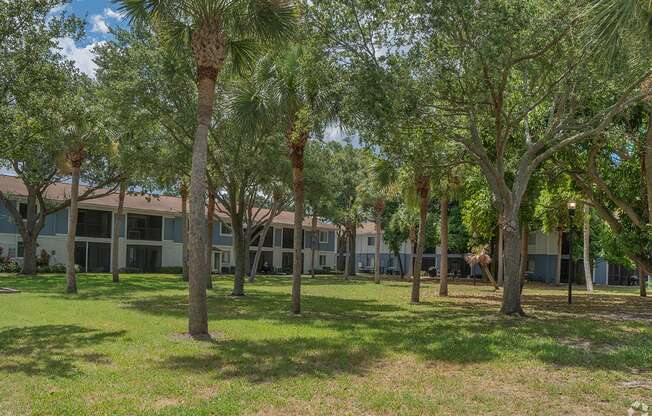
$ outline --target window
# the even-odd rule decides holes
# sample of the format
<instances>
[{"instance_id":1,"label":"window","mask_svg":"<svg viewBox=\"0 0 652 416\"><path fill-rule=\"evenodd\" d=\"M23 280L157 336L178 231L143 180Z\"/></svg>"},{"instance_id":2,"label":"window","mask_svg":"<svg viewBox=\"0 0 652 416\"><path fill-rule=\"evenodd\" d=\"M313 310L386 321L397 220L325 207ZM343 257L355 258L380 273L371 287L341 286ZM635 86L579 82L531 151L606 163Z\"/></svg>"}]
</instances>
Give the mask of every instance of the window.
<instances>
[{"instance_id":1,"label":"window","mask_svg":"<svg viewBox=\"0 0 652 416\"><path fill-rule=\"evenodd\" d=\"M368 246L375 246L375 237L369 237L368 236L367 241Z\"/></svg>"},{"instance_id":2,"label":"window","mask_svg":"<svg viewBox=\"0 0 652 416\"><path fill-rule=\"evenodd\" d=\"M8 257L11 258L17 257L16 254L17 249L13 247L9 247L8 252Z\"/></svg>"},{"instance_id":3,"label":"window","mask_svg":"<svg viewBox=\"0 0 652 416\"><path fill-rule=\"evenodd\" d=\"M127 223L127 238L133 240L162 241L162 217L158 216L154 216L134 214L128 214Z\"/></svg>"},{"instance_id":4,"label":"window","mask_svg":"<svg viewBox=\"0 0 652 416\"><path fill-rule=\"evenodd\" d=\"M220 253L216 252L214 252L213 255L213 270L220 270Z\"/></svg>"},{"instance_id":5,"label":"window","mask_svg":"<svg viewBox=\"0 0 652 416\"><path fill-rule=\"evenodd\" d=\"M160 270L162 257L162 248L158 246L132 245L127 245L127 267L130 268L136 269L143 272L155 272Z\"/></svg>"},{"instance_id":6,"label":"window","mask_svg":"<svg viewBox=\"0 0 652 416\"><path fill-rule=\"evenodd\" d=\"M112 214L108 211L103 211L80 209L78 213L76 236L84 237L105 238L111 238Z\"/></svg>"},{"instance_id":7,"label":"window","mask_svg":"<svg viewBox=\"0 0 652 416\"><path fill-rule=\"evenodd\" d=\"M535 270L535 260L533 259L529 259L528 264L527 272L534 272Z\"/></svg>"},{"instance_id":8,"label":"window","mask_svg":"<svg viewBox=\"0 0 652 416\"><path fill-rule=\"evenodd\" d=\"M220 231L221 235L228 236L232 235L232 229L230 225L224 222L220 222Z\"/></svg>"},{"instance_id":9,"label":"window","mask_svg":"<svg viewBox=\"0 0 652 416\"><path fill-rule=\"evenodd\" d=\"M533 246L536 245L536 241L537 241L536 237L536 233L532 233L528 235L528 244L529 246Z\"/></svg>"},{"instance_id":10,"label":"window","mask_svg":"<svg viewBox=\"0 0 652 416\"><path fill-rule=\"evenodd\" d=\"M273 241L274 231L271 226L267 231L263 243L263 247L269 248L273 247ZM251 240L251 246L254 247L258 246L260 234L264 230L264 226L259 226L256 230L254 234L258 234Z\"/></svg>"},{"instance_id":11,"label":"window","mask_svg":"<svg viewBox=\"0 0 652 416\"><path fill-rule=\"evenodd\" d=\"M27 219L27 204L22 202L20 203L19 204L19 212L22 219Z\"/></svg>"},{"instance_id":12,"label":"window","mask_svg":"<svg viewBox=\"0 0 652 416\"><path fill-rule=\"evenodd\" d=\"M19 241L17 244L17 252L16 257L22 258L23 256L24 258L24 243Z\"/></svg>"},{"instance_id":13,"label":"window","mask_svg":"<svg viewBox=\"0 0 652 416\"><path fill-rule=\"evenodd\" d=\"M293 229L289 228L283 228L282 231L282 248L285 248L290 249L294 247L294 233Z\"/></svg>"},{"instance_id":14,"label":"window","mask_svg":"<svg viewBox=\"0 0 652 416\"><path fill-rule=\"evenodd\" d=\"M322 231L320 231L319 234L319 242L322 243L328 243L328 232Z\"/></svg>"},{"instance_id":15,"label":"window","mask_svg":"<svg viewBox=\"0 0 652 416\"><path fill-rule=\"evenodd\" d=\"M227 264L227 265L231 263L230 254L231 254L230 251L225 251L223 252L222 253L222 264Z\"/></svg>"},{"instance_id":16,"label":"window","mask_svg":"<svg viewBox=\"0 0 652 416\"><path fill-rule=\"evenodd\" d=\"M319 258L319 266L325 266L326 264L326 256L324 255L320 255Z\"/></svg>"}]
</instances>

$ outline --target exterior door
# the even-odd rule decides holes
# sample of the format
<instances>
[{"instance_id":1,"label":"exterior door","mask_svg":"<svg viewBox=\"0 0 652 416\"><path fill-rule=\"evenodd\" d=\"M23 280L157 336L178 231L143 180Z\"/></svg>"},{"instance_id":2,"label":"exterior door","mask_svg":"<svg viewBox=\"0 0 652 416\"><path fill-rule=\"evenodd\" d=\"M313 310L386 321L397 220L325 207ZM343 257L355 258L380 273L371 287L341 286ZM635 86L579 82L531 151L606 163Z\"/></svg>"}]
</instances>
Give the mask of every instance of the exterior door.
<instances>
[{"instance_id":1,"label":"exterior door","mask_svg":"<svg viewBox=\"0 0 652 416\"><path fill-rule=\"evenodd\" d=\"M87 261L86 263L87 253L87 242L81 242L77 241L75 244L75 264L79 266L81 272L86 272L86 267Z\"/></svg>"}]
</instances>

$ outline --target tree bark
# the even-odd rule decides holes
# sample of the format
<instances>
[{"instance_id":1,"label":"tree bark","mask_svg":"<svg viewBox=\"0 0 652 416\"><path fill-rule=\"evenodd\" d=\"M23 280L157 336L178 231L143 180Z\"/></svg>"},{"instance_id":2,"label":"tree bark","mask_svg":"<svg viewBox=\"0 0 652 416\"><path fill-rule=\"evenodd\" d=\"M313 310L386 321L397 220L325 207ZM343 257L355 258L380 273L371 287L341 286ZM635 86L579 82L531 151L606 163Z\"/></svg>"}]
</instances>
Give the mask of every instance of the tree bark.
<instances>
[{"instance_id":1,"label":"tree bark","mask_svg":"<svg viewBox=\"0 0 652 416\"><path fill-rule=\"evenodd\" d=\"M37 266L37 239L44 222L40 214L37 214L37 198L33 191L28 186L27 211L26 222L21 219L19 209L16 213L20 222L16 222L23 242L23 265L20 274L27 275L36 275L38 271ZM41 211L45 209L45 207L41 207ZM7 207L10 212L12 211Z\"/></svg>"},{"instance_id":2,"label":"tree bark","mask_svg":"<svg viewBox=\"0 0 652 416\"><path fill-rule=\"evenodd\" d=\"M312 231L311 236L311 256L310 263L311 275L313 279L315 276L315 253L319 246L319 242L317 226L317 216L314 212L312 216L311 231Z\"/></svg>"},{"instance_id":3,"label":"tree bark","mask_svg":"<svg viewBox=\"0 0 652 416\"><path fill-rule=\"evenodd\" d=\"M448 196L443 196L440 201L440 245L441 249L440 260L440 281L439 296L448 296Z\"/></svg>"},{"instance_id":4,"label":"tree bark","mask_svg":"<svg viewBox=\"0 0 652 416\"><path fill-rule=\"evenodd\" d=\"M593 292L592 270L591 266L590 255L590 206L585 204L584 207L583 235L583 260L584 274L586 282L586 289L588 293Z\"/></svg>"},{"instance_id":5,"label":"tree bark","mask_svg":"<svg viewBox=\"0 0 652 416\"><path fill-rule=\"evenodd\" d=\"M500 288L499 287L490 270L485 264L480 264L480 267L483 272L494 288L494 290L498 290Z\"/></svg>"},{"instance_id":6,"label":"tree bark","mask_svg":"<svg viewBox=\"0 0 652 416\"><path fill-rule=\"evenodd\" d=\"M112 279L114 283L119 283L120 279L119 277L120 273L119 268L119 255L120 231L123 222L124 208L124 203L126 192L126 182L123 178L120 182L118 206L113 228L112 243L112 259L111 261Z\"/></svg>"},{"instance_id":7,"label":"tree bark","mask_svg":"<svg viewBox=\"0 0 652 416\"><path fill-rule=\"evenodd\" d=\"M188 254L189 304L189 333L193 336L208 336L208 323L206 293L206 263L207 227L205 209L205 203L207 188L207 175L208 133L212 118L217 71L210 68L198 67L198 83L197 127L192 153L190 193L190 216Z\"/></svg>"},{"instance_id":8,"label":"tree bark","mask_svg":"<svg viewBox=\"0 0 652 416\"><path fill-rule=\"evenodd\" d=\"M401 256L400 252L396 254L398 260L400 277L402 280L404 277L404 271Z\"/></svg>"},{"instance_id":9,"label":"tree bark","mask_svg":"<svg viewBox=\"0 0 652 416\"><path fill-rule=\"evenodd\" d=\"M422 177L417 179L417 191L419 198L419 227L418 232L416 254L414 264L411 297L411 303L418 303L420 299L420 290L421 270L422 260L425 244L426 222L429 198L429 185L426 177Z\"/></svg>"},{"instance_id":10,"label":"tree bark","mask_svg":"<svg viewBox=\"0 0 652 416\"><path fill-rule=\"evenodd\" d=\"M381 260L380 256L381 250L382 226L382 220L381 213L377 211L375 221L375 234L376 232L375 241L375 273L374 280L376 284L381 284Z\"/></svg>"},{"instance_id":11,"label":"tree bark","mask_svg":"<svg viewBox=\"0 0 652 416\"><path fill-rule=\"evenodd\" d=\"M349 248L350 244L350 237L348 232L349 231L345 232L345 236L344 240L346 244L344 248L343 254L344 258L344 272L343 270L344 279L348 280L348 279L350 275L350 257L349 259L350 252Z\"/></svg>"},{"instance_id":12,"label":"tree bark","mask_svg":"<svg viewBox=\"0 0 652 416\"><path fill-rule=\"evenodd\" d=\"M244 280L246 256L248 254L248 250L245 246L246 243L244 235L243 222L241 216L238 215L231 217L232 225L233 243L235 260L235 264L234 285L232 293L233 296L244 296Z\"/></svg>"},{"instance_id":13,"label":"tree bark","mask_svg":"<svg viewBox=\"0 0 652 416\"><path fill-rule=\"evenodd\" d=\"M517 213L513 213L506 223L503 230L505 246L505 273L503 285L503 299L501 312L505 314L512 314L525 315L521 305L521 278L519 274L520 260L521 238Z\"/></svg>"},{"instance_id":14,"label":"tree bark","mask_svg":"<svg viewBox=\"0 0 652 416\"><path fill-rule=\"evenodd\" d=\"M253 283L255 280L256 275L258 266L262 252L264 241L269 230L269 224L266 224L260 234L259 238L256 252L252 266L250 270L248 282Z\"/></svg>"},{"instance_id":15,"label":"tree bark","mask_svg":"<svg viewBox=\"0 0 652 416\"><path fill-rule=\"evenodd\" d=\"M67 293L72 294L77 292L75 265L75 242L78 213L78 199L80 176L80 162L76 160L72 164L72 177L70 202L68 221L67 248L67 265L66 269L67 283Z\"/></svg>"},{"instance_id":16,"label":"tree bark","mask_svg":"<svg viewBox=\"0 0 652 416\"><path fill-rule=\"evenodd\" d=\"M529 233L528 228L524 226L521 233L521 248L520 263L519 274L521 281L521 293L523 287L525 284L528 265L529 255L528 251L529 237Z\"/></svg>"},{"instance_id":17,"label":"tree bark","mask_svg":"<svg viewBox=\"0 0 652 416\"><path fill-rule=\"evenodd\" d=\"M646 187L648 215L648 222L652 222L652 109L648 113L648 125L646 137L646 142L644 158L644 176Z\"/></svg>"},{"instance_id":18,"label":"tree bark","mask_svg":"<svg viewBox=\"0 0 652 416\"><path fill-rule=\"evenodd\" d=\"M23 256L23 266L20 273L24 275L32 276L37 274L37 257L36 253L37 243L36 239L30 235L29 239L22 238L24 255Z\"/></svg>"},{"instance_id":19,"label":"tree bark","mask_svg":"<svg viewBox=\"0 0 652 416\"><path fill-rule=\"evenodd\" d=\"M642 297L646 297L647 295L647 276L642 268L639 268L639 282L640 296Z\"/></svg>"},{"instance_id":20,"label":"tree bark","mask_svg":"<svg viewBox=\"0 0 652 416\"><path fill-rule=\"evenodd\" d=\"M187 201L188 193L187 185L183 181L180 187L181 204L182 220L182 278L184 281L188 281L188 224Z\"/></svg>"},{"instance_id":21,"label":"tree bark","mask_svg":"<svg viewBox=\"0 0 652 416\"><path fill-rule=\"evenodd\" d=\"M557 248L556 264L555 277L555 286L559 286L561 282L560 278L561 276L561 267L563 239L563 231L558 229Z\"/></svg>"},{"instance_id":22,"label":"tree bark","mask_svg":"<svg viewBox=\"0 0 652 416\"><path fill-rule=\"evenodd\" d=\"M349 236L349 244L347 245L349 252L348 254L349 268L347 277L356 276L357 274L357 263L356 248L356 244L357 234L356 225L353 225L350 231Z\"/></svg>"},{"instance_id":23,"label":"tree bark","mask_svg":"<svg viewBox=\"0 0 652 416\"><path fill-rule=\"evenodd\" d=\"M497 247L497 281L498 285L502 287L504 284L504 259L505 261L504 248L505 243L504 240L504 232L502 228L503 227L499 227Z\"/></svg>"},{"instance_id":24,"label":"tree bark","mask_svg":"<svg viewBox=\"0 0 652 416\"><path fill-rule=\"evenodd\" d=\"M207 277L208 277L206 286L209 290L213 288L212 277L212 263L213 241L214 216L215 210L215 192L212 186L211 186L208 192L207 221Z\"/></svg>"},{"instance_id":25,"label":"tree bark","mask_svg":"<svg viewBox=\"0 0 652 416\"><path fill-rule=\"evenodd\" d=\"M295 315L301 313L301 284L302 262L302 238L303 222L304 200L304 165L303 154L304 148L300 145L295 145L291 147L291 153L293 180L294 218L293 264L292 287L292 311Z\"/></svg>"}]
</instances>

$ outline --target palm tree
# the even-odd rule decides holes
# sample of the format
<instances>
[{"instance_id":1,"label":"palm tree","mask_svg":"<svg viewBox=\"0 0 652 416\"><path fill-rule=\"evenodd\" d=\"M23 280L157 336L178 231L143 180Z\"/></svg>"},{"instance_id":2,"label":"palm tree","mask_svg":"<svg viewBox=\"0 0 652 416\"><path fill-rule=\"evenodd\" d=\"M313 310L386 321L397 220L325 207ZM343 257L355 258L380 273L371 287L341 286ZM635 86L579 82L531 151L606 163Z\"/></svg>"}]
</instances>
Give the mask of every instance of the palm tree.
<instances>
[{"instance_id":1,"label":"palm tree","mask_svg":"<svg viewBox=\"0 0 652 416\"><path fill-rule=\"evenodd\" d=\"M293 44L281 51L271 53L259 60L253 72L249 85L243 86L233 100L233 110L246 123L252 120L251 114L258 114L266 120L274 119L283 132L292 167L293 194L294 212L292 310L295 314L301 313L300 300L302 261L302 238L304 211L304 152L310 135L323 128L329 120L325 115L332 114L328 106L323 86L326 82L320 77L323 73L318 72L314 66L310 65L310 55L300 44Z\"/></svg>"},{"instance_id":2,"label":"palm tree","mask_svg":"<svg viewBox=\"0 0 652 416\"><path fill-rule=\"evenodd\" d=\"M224 66L226 58L230 57L236 66L251 60L254 53L254 41L272 41L287 38L293 31L296 19L293 5L288 1L250 0L119 0L120 10L130 20L151 25L165 42L180 53L191 54L196 66L197 86L197 125L193 147L190 187L189 297L189 331L192 336L206 336L208 332L206 293L207 272L206 267L207 240L205 206L207 187L207 161L208 145L207 138L212 119L216 81Z\"/></svg>"},{"instance_id":3,"label":"palm tree","mask_svg":"<svg viewBox=\"0 0 652 416\"><path fill-rule=\"evenodd\" d=\"M498 290L498 285L488 267L491 262L491 257L487 253L487 246L481 246L473 249L471 254L467 255L466 258L467 263L472 267L476 265L479 265L485 275L490 281L494 288L494 290Z\"/></svg>"}]
</instances>

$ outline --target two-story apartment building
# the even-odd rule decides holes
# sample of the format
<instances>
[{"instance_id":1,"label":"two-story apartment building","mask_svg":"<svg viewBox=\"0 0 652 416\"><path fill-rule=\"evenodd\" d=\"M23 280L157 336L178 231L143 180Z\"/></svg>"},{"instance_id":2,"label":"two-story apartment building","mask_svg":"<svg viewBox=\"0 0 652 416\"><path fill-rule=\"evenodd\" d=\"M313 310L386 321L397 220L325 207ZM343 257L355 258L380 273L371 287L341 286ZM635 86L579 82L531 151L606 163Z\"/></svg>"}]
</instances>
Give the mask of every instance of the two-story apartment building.
<instances>
[{"instance_id":1,"label":"two-story apartment building","mask_svg":"<svg viewBox=\"0 0 652 416\"><path fill-rule=\"evenodd\" d=\"M558 236L557 232L547 233L535 232L529 234L528 245L528 265L527 270L531 280L549 283L554 283L557 264L557 246ZM376 235L374 223L366 222L358 229L356 239L356 265L359 271L373 271L375 264L375 241ZM592 274L594 283L617 285L627 284L634 272L600 259L594 265ZM481 274L477 265L472 271L465 259L466 253L448 253L449 273L463 277ZM381 244L380 264L382 273L394 274L398 272L398 257L391 252L383 240ZM422 271L426 271L433 266L439 271L441 256L441 247L425 248L422 263ZM405 275L411 274L413 260L414 246L409 240L401 245L400 257ZM565 232L562 239L561 274L561 281L566 282L570 268L568 236ZM582 274L582 261L576 260L576 274Z\"/></svg>"},{"instance_id":2,"label":"two-story apartment building","mask_svg":"<svg viewBox=\"0 0 652 416\"><path fill-rule=\"evenodd\" d=\"M180 198L170 196L130 195L125 198L123 223L119 233L119 267L147 272L152 272L167 267L180 267L182 263L182 233L183 223ZM80 202L75 247L75 261L84 272L109 272L111 267L113 222L117 216L118 196L112 194L98 198ZM266 266L277 271L290 271L292 266L293 226L294 216L293 212L283 212L274 218L273 223L264 241L259 267ZM38 239L37 255L44 249L50 256L50 264L65 263L68 210L64 209L48 216ZM233 237L228 217L217 213L212 238L213 245L212 262L214 272L229 272L233 270ZM21 238L13 219L4 205L0 202L0 244L4 256L22 258L23 252ZM319 247L315 249L315 269L335 269L336 249L335 226L325 223L318 223ZM10 195L13 203L21 212L25 212L26 190L20 179L12 176L0 175L0 188L6 195ZM310 268L311 238L310 218L304 221L303 257L304 271ZM70 194L70 184L56 183L47 190L46 199L53 201L67 199ZM253 241L250 256L252 260L257 247L257 241Z\"/></svg>"}]
</instances>

